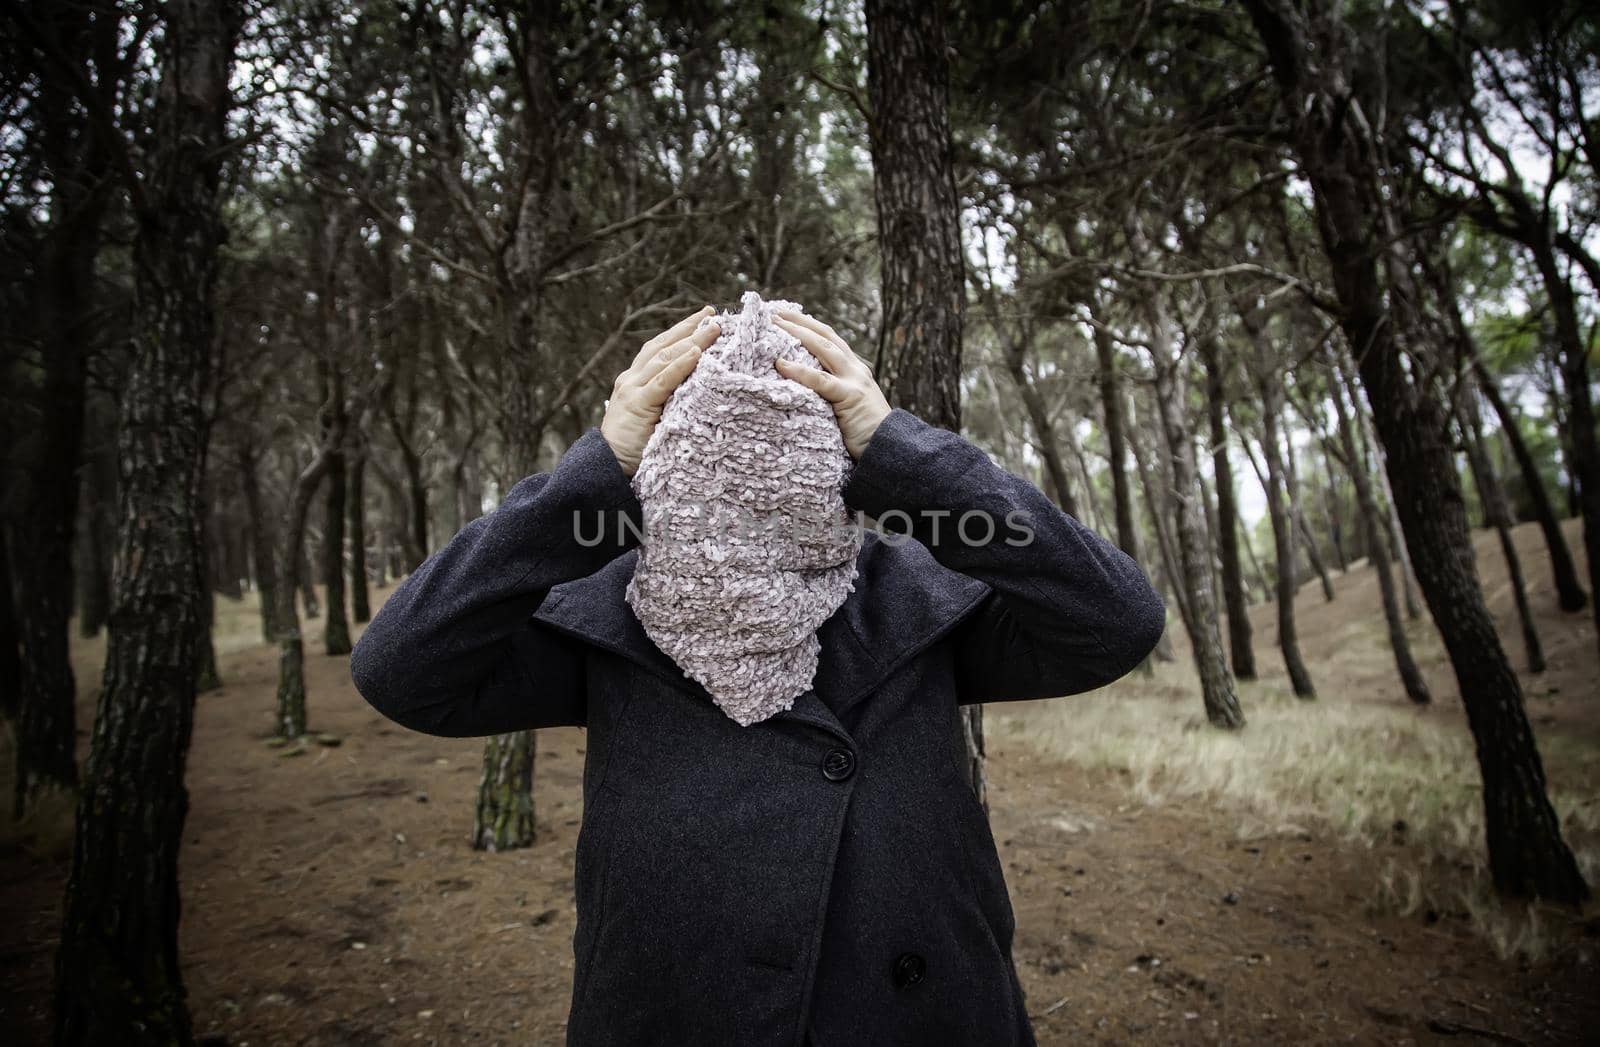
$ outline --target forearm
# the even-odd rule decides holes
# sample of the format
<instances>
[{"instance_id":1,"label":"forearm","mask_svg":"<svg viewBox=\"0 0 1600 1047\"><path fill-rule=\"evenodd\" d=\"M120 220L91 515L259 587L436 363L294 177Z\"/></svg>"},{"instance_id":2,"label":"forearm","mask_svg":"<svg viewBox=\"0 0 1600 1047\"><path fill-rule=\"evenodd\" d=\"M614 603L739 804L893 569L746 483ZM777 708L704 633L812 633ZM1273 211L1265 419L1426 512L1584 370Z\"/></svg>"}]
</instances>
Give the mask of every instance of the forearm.
<instances>
[{"instance_id":1,"label":"forearm","mask_svg":"<svg viewBox=\"0 0 1600 1047\"><path fill-rule=\"evenodd\" d=\"M419 730L452 735L486 733L489 727L517 719L506 704L541 700L529 687L527 658L564 659L572 653L529 637L530 618L552 586L589 575L636 543L641 509L616 458L597 429L590 429L567 450L553 471L529 476L514 486L497 508L467 525L404 580L375 615L351 655L351 674L361 695L386 716ZM554 672L543 683L567 681L570 673ZM554 695L552 701L566 702L571 696Z\"/></svg>"},{"instance_id":2,"label":"forearm","mask_svg":"<svg viewBox=\"0 0 1600 1047\"><path fill-rule=\"evenodd\" d=\"M898 408L879 425L858 462L844 493L846 503L876 518L885 530L901 530L925 545L941 565L984 582L995 594L963 637L971 661L982 663L967 666L979 678L988 670L1023 674L1014 691L1071 693L1099 685L1130 670L1150 652L1165 626L1165 606L1141 568L1130 556L1051 502L1036 486L994 464L984 452L958 435L931 425Z\"/></svg>"}]
</instances>

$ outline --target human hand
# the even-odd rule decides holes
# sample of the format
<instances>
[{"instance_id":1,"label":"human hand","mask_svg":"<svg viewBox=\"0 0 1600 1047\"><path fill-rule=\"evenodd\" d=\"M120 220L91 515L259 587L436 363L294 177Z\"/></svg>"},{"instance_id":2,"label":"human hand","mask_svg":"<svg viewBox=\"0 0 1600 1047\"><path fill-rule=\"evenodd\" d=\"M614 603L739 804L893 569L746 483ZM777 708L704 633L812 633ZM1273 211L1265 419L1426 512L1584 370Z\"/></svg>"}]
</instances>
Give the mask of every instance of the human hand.
<instances>
[{"instance_id":1,"label":"human hand","mask_svg":"<svg viewBox=\"0 0 1600 1047\"><path fill-rule=\"evenodd\" d=\"M832 405L847 451L858 461L877 427L892 410L873 376L870 364L855 353L831 327L797 311L785 309L776 312L774 322L797 339L823 366L823 371L779 358L775 363L780 373L816 391Z\"/></svg>"},{"instance_id":2,"label":"human hand","mask_svg":"<svg viewBox=\"0 0 1600 1047\"><path fill-rule=\"evenodd\" d=\"M626 475L632 477L639 466L644 448L660 417L665 404L673 392L694 369L703 350L720 335L720 326L714 322L696 333L693 328L701 319L714 313L713 307L708 305L646 342L630 366L617 376L599 428Z\"/></svg>"}]
</instances>

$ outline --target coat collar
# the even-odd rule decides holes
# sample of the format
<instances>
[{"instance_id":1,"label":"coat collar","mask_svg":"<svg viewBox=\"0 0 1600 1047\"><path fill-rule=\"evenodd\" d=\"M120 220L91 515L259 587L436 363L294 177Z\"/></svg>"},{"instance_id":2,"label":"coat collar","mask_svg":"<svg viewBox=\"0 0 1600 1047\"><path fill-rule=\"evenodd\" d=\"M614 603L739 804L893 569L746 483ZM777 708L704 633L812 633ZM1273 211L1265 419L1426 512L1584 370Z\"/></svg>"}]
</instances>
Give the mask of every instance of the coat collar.
<instances>
[{"instance_id":1,"label":"coat collar","mask_svg":"<svg viewBox=\"0 0 1600 1047\"><path fill-rule=\"evenodd\" d=\"M808 723L852 741L842 721L847 711L911 658L948 632L992 591L984 583L941 566L922 543L902 535L886 539L868 529L858 556L855 589L818 630L821 650L813 687L797 697L793 706L774 717ZM619 556L594 574L553 587L532 618L617 654L708 702L713 700L703 686L690 678L651 640L623 595L638 560L637 547Z\"/></svg>"}]
</instances>

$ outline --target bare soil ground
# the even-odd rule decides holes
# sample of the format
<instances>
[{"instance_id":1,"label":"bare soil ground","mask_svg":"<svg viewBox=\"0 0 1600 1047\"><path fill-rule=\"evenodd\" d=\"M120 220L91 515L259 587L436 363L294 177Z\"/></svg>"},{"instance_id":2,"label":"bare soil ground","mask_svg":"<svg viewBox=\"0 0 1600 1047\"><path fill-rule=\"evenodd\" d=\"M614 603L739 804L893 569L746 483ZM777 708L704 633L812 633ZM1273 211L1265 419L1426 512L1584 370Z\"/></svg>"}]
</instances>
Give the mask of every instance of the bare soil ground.
<instances>
[{"instance_id":1,"label":"bare soil ground","mask_svg":"<svg viewBox=\"0 0 1600 1047\"><path fill-rule=\"evenodd\" d=\"M1137 761L1063 759L1047 740L1096 696L989 707L990 808L1017 915L1016 959L1040 1043L1579 1043L1600 1041L1600 993L1595 993L1600 921L1588 914L1545 916L1539 960L1501 958L1473 914L1446 904L1402 912L1375 902L1375 870L1386 861L1422 866L1431 858L1410 834L1364 840L1309 819L1269 828L1225 796L1171 794L1152 801ZM474 853L467 844L482 744L420 736L384 721L352 689L345 659L320 655L320 619L307 624L312 727L341 741L290 755L268 746L277 664L247 606L219 606L219 655L226 686L200 697L188 775L192 801L184 848L182 948L197 1031L227 1044L561 1044L571 984L572 872L585 737L579 728L541 732L537 772L539 844L512 854ZM0 851L0 1019L14 1044L47 1042L50 972L67 860L63 838L36 829ZM1542 745L1573 755L1551 763L1552 784L1593 794L1600 719L1592 626L1542 611L1560 636L1534 710ZM1341 624L1378 613L1369 572L1338 578L1340 601L1326 606L1314 582L1302 590L1312 671L1331 681L1320 702L1387 702L1409 716L1380 654L1341 650ZM1179 645L1177 662L1117 686L1152 695L1171 689L1170 719L1191 721L1199 700L1179 685L1187 656ZM1276 660L1270 604L1254 611L1264 679L1245 701L1267 701ZM80 724L90 723L103 641L79 644ZM1439 706L1428 714L1460 720L1448 668L1435 648L1422 651ZM1489 590L1498 560L1479 544Z\"/></svg>"}]
</instances>

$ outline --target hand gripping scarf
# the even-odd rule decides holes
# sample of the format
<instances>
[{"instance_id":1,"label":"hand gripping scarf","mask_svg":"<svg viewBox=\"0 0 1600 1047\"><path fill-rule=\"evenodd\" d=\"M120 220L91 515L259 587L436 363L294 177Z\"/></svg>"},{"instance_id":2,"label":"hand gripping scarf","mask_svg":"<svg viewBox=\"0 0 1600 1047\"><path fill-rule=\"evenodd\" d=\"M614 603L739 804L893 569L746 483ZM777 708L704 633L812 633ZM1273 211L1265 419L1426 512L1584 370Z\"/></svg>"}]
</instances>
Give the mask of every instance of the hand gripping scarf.
<instances>
[{"instance_id":1,"label":"hand gripping scarf","mask_svg":"<svg viewBox=\"0 0 1600 1047\"><path fill-rule=\"evenodd\" d=\"M640 554L624 595L652 641L690 677L702 684L723 712L744 727L792 707L795 698L811 687L821 650L815 631L853 591L861 536L840 496L852 466L831 406L817 393L778 373L772 363L780 357L816 368L821 365L798 341L772 323L775 309L800 307L746 291L740 309L701 321L720 323L721 333L666 403L631 482L642 508Z\"/></svg>"}]
</instances>

